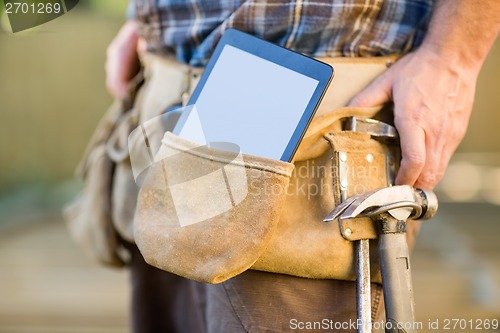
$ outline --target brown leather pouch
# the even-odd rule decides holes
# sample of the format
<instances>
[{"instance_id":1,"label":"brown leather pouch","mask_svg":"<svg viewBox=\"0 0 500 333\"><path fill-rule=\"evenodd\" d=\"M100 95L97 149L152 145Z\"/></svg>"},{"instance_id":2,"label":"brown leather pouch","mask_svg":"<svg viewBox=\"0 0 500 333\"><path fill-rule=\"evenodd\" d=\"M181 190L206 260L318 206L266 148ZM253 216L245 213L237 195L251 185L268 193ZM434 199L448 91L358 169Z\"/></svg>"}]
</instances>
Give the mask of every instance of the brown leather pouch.
<instances>
[{"instance_id":1,"label":"brown leather pouch","mask_svg":"<svg viewBox=\"0 0 500 333\"><path fill-rule=\"evenodd\" d=\"M359 132L326 130L322 138L326 150L317 157L295 162L295 168L292 175L277 229L266 250L252 268L259 270L310 278L355 280L355 257L353 240L377 238L376 230L370 218L358 219L347 234L343 231L338 221L327 223L323 222L323 218L346 198L379 188L388 186L395 156L392 149L383 143L372 138L369 134ZM377 256L372 254L372 281L380 281ZM358 115L369 110L354 109L344 109L338 111Z\"/></svg>"},{"instance_id":2,"label":"brown leather pouch","mask_svg":"<svg viewBox=\"0 0 500 333\"><path fill-rule=\"evenodd\" d=\"M108 266L123 267L128 259L128 255L122 244L120 235L117 233L113 219L117 214L116 212L124 207L120 201L120 206L113 205L113 200L117 201L113 193L113 186L116 186L116 176L121 170L123 163L117 165L117 156L112 156L108 145L109 139L119 124L123 123L125 118L130 119L136 94L143 81L142 73L139 73L130 83L127 96L122 100L115 100L98 125L90 141L76 172L77 176L83 181L83 189L75 199L65 207L63 214L70 234L74 241L81 246L88 255L96 259L101 263Z\"/></svg>"},{"instance_id":3,"label":"brown leather pouch","mask_svg":"<svg viewBox=\"0 0 500 333\"><path fill-rule=\"evenodd\" d=\"M337 223L326 224L322 220L341 200L342 195L349 196L387 186L387 163L390 152L383 143L373 139L369 134L338 130L334 131L332 126L348 115L367 116L375 113L377 109L341 109L336 112L338 119L322 128L317 122L314 127L323 133L326 151L315 151L319 156L300 161L293 164L199 146L166 132L161 147L139 193L134 232L136 242L146 261L155 267L195 280L212 283L219 283L250 268L260 270L312 278L325 278L349 280L354 278L353 243L343 237ZM367 233L368 238L377 238L370 218L357 225L355 232ZM378 270L374 269L374 281L378 280ZM373 267L378 267L377 262L372 262Z\"/></svg>"},{"instance_id":4,"label":"brown leather pouch","mask_svg":"<svg viewBox=\"0 0 500 333\"><path fill-rule=\"evenodd\" d=\"M160 149L156 155L156 161L150 169L139 193L138 204L134 224L134 232L136 243L148 263L164 270L195 280L212 283L219 283L240 273L251 267L265 250L276 228L288 183L294 164L200 146L167 132L164 137Z\"/></svg>"},{"instance_id":5,"label":"brown leather pouch","mask_svg":"<svg viewBox=\"0 0 500 333\"><path fill-rule=\"evenodd\" d=\"M204 150L191 143L167 133L158 155L165 163L157 162L149 172L147 181L140 190L134 225L135 240L146 261L152 265L176 274L200 281L212 283L221 282L249 268L259 270L311 278L325 278L347 280L354 280L354 250L352 241L359 235L376 238L375 228L369 219L357 225L350 239L344 238L338 223L323 223L323 218L341 202L341 196L349 196L388 185L387 162L391 152L383 143L374 139L368 134L343 131L342 123L347 117L374 118L381 108L351 108L341 107L356 93L386 68L387 59L377 59L374 65L361 66L358 60L345 59L336 68L337 77L325 97L298 150L293 164L242 155L242 161L236 163L238 157L225 155L219 150ZM231 179L237 179L235 188L248 188L244 201L227 200L227 192L231 187ZM247 175L246 181L240 176L229 177L221 171L227 168L236 173L235 165ZM380 281L377 262L373 262L373 281ZM342 170L338 167L341 153L347 157Z\"/></svg>"}]
</instances>

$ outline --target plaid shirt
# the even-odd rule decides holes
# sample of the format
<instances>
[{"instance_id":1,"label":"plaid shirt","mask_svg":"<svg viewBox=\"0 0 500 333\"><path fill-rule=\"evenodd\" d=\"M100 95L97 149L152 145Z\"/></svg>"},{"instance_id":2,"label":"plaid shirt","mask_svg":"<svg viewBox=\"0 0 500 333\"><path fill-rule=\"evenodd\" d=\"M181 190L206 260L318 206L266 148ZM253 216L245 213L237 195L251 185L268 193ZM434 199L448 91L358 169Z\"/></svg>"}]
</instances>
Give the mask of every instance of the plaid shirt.
<instances>
[{"instance_id":1,"label":"plaid shirt","mask_svg":"<svg viewBox=\"0 0 500 333\"><path fill-rule=\"evenodd\" d=\"M336 57L379 56L405 52L419 45L425 33L432 9L434 0L295 0L291 1L277 0L136 0L131 3L133 16L140 23L141 31L147 42L150 51L165 54L176 54L178 60L196 66L205 66L222 33L229 28L234 28L254 35L274 43L314 57Z\"/></svg>"}]
</instances>

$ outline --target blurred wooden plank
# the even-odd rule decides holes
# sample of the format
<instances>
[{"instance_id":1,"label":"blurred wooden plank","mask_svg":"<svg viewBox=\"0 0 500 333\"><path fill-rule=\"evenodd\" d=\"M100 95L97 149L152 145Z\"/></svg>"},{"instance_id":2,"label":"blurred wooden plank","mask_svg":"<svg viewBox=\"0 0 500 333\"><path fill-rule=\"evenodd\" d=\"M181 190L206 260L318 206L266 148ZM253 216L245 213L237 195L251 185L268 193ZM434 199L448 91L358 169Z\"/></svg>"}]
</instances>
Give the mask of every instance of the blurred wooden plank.
<instances>
[{"instance_id":1,"label":"blurred wooden plank","mask_svg":"<svg viewBox=\"0 0 500 333\"><path fill-rule=\"evenodd\" d=\"M60 218L55 217L49 220L20 227L0 234L0 332L30 332L34 333L51 332L85 332L127 332L128 320L128 275L126 270L110 270L99 266L90 259L85 257L80 249L70 240L63 223Z\"/></svg>"}]
</instances>

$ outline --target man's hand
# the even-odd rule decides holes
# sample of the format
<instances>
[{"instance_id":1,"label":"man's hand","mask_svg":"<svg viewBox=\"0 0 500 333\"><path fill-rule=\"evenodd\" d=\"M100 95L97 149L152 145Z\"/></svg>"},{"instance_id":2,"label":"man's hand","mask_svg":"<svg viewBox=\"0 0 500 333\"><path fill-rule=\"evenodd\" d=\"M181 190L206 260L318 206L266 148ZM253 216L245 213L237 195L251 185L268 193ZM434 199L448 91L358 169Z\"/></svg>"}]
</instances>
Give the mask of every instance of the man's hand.
<instances>
[{"instance_id":1,"label":"man's hand","mask_svg":"<svg viewBox=\"0 0 500 333\"><path fill-rule=\"evenodd\" d=\"M137 24L132 21L127 21L122 27L117 35L108 47L107 52L107 56L105 68L106 72L106 86L111 95L116 98L123 98L126 96L128 83L139 70L138 47L140 45L139 40Z\"/></svg>"},{"instance_id":2,"label":"man's hand","mask_svg":"<svg viewBox=\"0 0 500 333\"><path fill-rule=\"evenodd\" d=\"M401 167L396 180L396 184L407 184L426 189L432 189L441 179L452 155L465 134L471 111L474 97L477 71L454 64L428 50L422 48L407 55L401 59L368 87L351 101L351 106L376 106L392 100L395 106L394 113L396 126L400 135L402 154Z\"/></svg>"},{"instance_id":3,"label":"man's hand","mask_svg":"<svg viewBox=\"0 0 500 333\"><path fill-rule=\"evenodd\" d=\"M415 51L403 57L350 102L350 106L377 106L392 100L394 104L395 124L400 136L402 153L401 167L396 180L396 184L406 184L431 190L441 180L452 155L465 135L474 99L476 80L482 64L500 29L500 1L494 0L471 1L467 0L439 0L431 21L428 33L422 45Z\"/></svg>"}]
</instances>

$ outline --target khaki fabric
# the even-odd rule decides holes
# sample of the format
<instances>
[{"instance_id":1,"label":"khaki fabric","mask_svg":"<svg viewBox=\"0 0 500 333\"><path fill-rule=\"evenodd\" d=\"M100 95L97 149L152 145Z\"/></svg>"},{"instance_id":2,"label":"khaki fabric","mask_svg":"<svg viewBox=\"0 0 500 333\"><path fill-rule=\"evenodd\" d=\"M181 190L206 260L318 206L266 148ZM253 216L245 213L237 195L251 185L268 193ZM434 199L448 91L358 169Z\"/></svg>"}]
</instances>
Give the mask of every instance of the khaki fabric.
<instances>
[{"instance_id":1,"label":"khaki fabric","mask_svg":"<svg viewBox=\"0 0 500 333\"><path fill-rule=\"evenodd\" d=\"M71 237L82 247L89 256L97 259L102 264L119 267L124 265L125 261L120 255L118 238L111 221L110 191L112 178L113 164L107 155L105 147L101 145L94 148L89 155L87 161L91 169L85 176L85 186L83 190L75 200L64 210L64 214Z\"/></svg>"},{"instance_id":2,"label":"khaki fabric","mask_svg":"<svg viewBox=\"0 0 500 333\"><path fill-rule=\"evenodd\" d=\"M133 221L136 209L137 199L139 188L131 175L132 175L131 166L128 159L116 164L113 177L113 187L111 199L111 214L114 228L123 239L129 242L134 242L133 229Z\"/></svg>"},{"instance_id":3,"label":"khaki fabric","mask_svg":"<svg viewBox=\"0 0 500 333\"><path fill-rule=\"evenodd\" d=\"M116 100L108 110L98 125L89 143L85 153L77 169L76 174L84 183L83 190L65 209L63 215L66 221L71 236L89 255L105 265L119 267L124 266L128 258L121 244L120 238L114 227L113 220L112 189L117 169L108 145L109 139L117 128L117 124L122 123L124 118L129 118L137 90L143 82L142 72L130 82L127 95L123 100Z\"/></svg>"}]
</instances>

